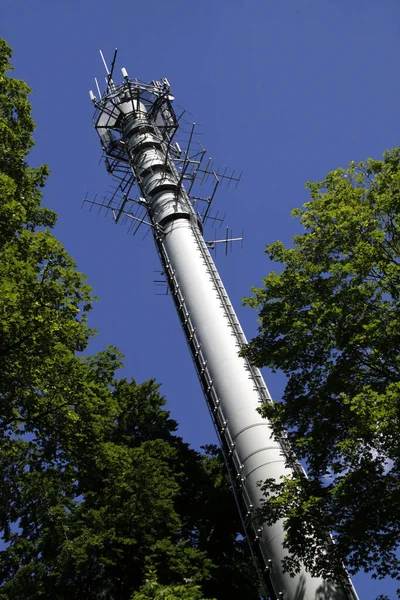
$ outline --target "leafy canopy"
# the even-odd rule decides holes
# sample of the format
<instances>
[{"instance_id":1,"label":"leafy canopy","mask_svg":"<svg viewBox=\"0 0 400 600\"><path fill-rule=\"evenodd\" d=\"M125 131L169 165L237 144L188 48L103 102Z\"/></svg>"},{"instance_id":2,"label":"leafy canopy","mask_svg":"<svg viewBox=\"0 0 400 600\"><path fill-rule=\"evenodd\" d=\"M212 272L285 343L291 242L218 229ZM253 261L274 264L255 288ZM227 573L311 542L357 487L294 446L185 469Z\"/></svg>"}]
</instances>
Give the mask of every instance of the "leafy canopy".
<instances>
[{"instance_id":1,"label":"leafy canopy","mask_svg":"<svg viewBox=\"0 0 400 600\"><path fill-rule=\"evenodd\" d=\"M145 583L140 589L139 591L134 593L131 600L205 600L201 591L200 586L194 585L189 581L185 581L183 585L163 586L158 583L156 574L154 571L150 571L147 575Z\"/></svg>"},{"instance_id":2,"label":"leafy canopy","mask_svg":"<svg viewBox=\"0 0 400 600\"><path fill-rule=\"evenodd\" d=\"M330 172L322 182L309 183L310 199L302 209L293 210L293 216L299 217L305 232L294 237L292 248L278 241L265 248L269 258L282 266L281 272L272 272L244 303L259 311L259 332L244 351L255 365L283 371L287 380L282 403L262 407L262 414L270 419L277 433L286 430L297 455L307 466L309 479L302 479L294 476L275 485L270 482L263 484L266 495L264 513L268 521L286 516L286 543L294 559L286 562L288 570L296 570L300 558L314 573L340 573L340 563L343 559L353 574L361 568L379 578L400 576L396 553L400 532L399 453L400 341L400 147L384 153L383 160L371 160ZM328 530L332 530L337 545L325 547Z\"/></svg>"},{"instance_id":3,"label":"leafy canopy","mask_svg":"<svg viewBox=\"0 0 400 600\"><path fill-rule=\"evenodd\" d=\"M56 220L55 213L41 206L43 186L49 171L45 166L30 168L26 160L33 143L33 127L26 83L9 77L11 49L0 39L0 357L0 473L0 597L5 600L52 599L131 599L149 593L148 573L152 573L158 596L197 600L204 597L258 600L258 586L244 545L237 539L241 529L220 456L212 447L203 455L192 450L176 434L177 425L164 408L165 402L155 381L141 383L115 377L122 364L120 353L112 346L93 357L82 356L93 333L86 321L94 299L84 276L50 230Z\"/></svg>"}]
</instances>

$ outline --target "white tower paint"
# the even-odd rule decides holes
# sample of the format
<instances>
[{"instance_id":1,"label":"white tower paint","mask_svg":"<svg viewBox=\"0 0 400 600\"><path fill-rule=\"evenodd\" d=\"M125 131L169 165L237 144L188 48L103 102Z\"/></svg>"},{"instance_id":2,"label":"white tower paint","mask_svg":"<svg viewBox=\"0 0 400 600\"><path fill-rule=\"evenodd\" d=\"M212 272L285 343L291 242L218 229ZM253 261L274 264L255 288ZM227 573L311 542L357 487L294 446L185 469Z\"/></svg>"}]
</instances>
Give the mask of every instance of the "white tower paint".
<instances>
[{"instance_id":1,"label":"white tower paint","mask_svg":"<svg viewBox=\"0 0 400 600\"><path fill-rule=\"evenodd\" d=\"M124 179L136 182L141 192L141 202L146 208L159 255L220 440L240 512L253 553L259 555L258 566L268 594L272 599L297 600L356 600L357 596L345 573L341 586L313 577L303 569L295 578L282 571L281 562L286 553L283 547L284 532L281 521L269 528L254 517L262 497L258 482L270 478L277 480L292 472L286 461L285 441L274 439L269 423L256 412L261 403L272 401L259 371L238 355L246 340L203 237L198 216L182 183L183 175L178 171L170 149L172 136L178 125L172 108L168 82L164 80L149 84L129 79L126 70L122 70L125 82L115 88L110 70L107 89L99 100L90 95L96 107L94 123L99 134L104 152L108 158L107 169L114 173L126 164ZM119 220L127 201L126 196L117 212L113 211L115 220Z\"/></svg>"}]
</instances>

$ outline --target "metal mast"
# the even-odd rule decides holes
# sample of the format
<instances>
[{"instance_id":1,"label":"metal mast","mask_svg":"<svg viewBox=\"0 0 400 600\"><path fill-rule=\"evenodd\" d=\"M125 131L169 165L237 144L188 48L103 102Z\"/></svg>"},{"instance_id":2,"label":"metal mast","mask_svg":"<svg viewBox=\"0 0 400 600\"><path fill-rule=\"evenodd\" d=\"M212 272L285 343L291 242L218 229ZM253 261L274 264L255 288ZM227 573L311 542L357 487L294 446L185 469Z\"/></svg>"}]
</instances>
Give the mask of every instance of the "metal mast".
<instances>
[{"instance_id":1,"label":"metal mast","mask_svg":"<svg viewBox=\"0 0 400 600\"><path fill-rule=\"evenodd\" d=\"M345 572L342 586L313 577L303 569L295 578L282 571L281 562L286 553L283 547L284 532L282 521L268 527L258 519L257 512L262 496L257 481L273 478L277 481L300 466L289 466L289 452L285 439L274 439L269 423L256 412L260 404L272 401L260 372L238 354L246 339L203 237L201 224L208 218L211 201L221 180L238 181L233 175L219 174L209 162L202 166L205 150L192 151L194 126L188 133L189 137L185 153L173 139L180 123L171 105L173 99L167 79L147 83L129 78L126 70L122 69L123 83L115 85L112 78L116 56L115 52L110 72L103 58L107 74L105 91L96 98L92 91L89 95L95 106L94 124L101 141L107 170L117 178L119 184L107 202L93 202L111 211L116 222L126 218L134 229L144 223L150 226L168 285L177 310L220 442L247 537L267 595L274 600L356 600L357 596ZM215 189L209 198L193 196L193 184L212 177ZM139 198L133 200L129 194L134 183L139 191ZM202 199L204 208L202 215L196 210Z\"/></svg>"}]
</instances>

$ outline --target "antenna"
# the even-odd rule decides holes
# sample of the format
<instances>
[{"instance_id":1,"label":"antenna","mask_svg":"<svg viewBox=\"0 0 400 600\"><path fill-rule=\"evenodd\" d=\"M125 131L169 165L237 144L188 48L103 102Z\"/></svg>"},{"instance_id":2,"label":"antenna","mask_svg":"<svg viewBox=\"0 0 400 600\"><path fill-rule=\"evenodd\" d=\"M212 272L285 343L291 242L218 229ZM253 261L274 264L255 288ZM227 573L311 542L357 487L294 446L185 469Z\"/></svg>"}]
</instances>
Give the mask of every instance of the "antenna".
<instances>
[{"instance_id":1,"label":"antenna","mask_svg":"<svg viewBox=\"0 0 400 600\"><path fill-rule=\"evenodd\" d=\"M225 244L225 255L229 254L228 253L228 247L232 252L232 246L233 242L241 242L241 248L243 248L244 233L242 229L242 237L232 237L232 229L230 232L228 227L226 227L226 234L225 238L221 239L215 239L210 241L206 241L207 247L211 250L215 250L215 255L217 248L217 244Z\"/></svg>"},{"instance_id":2,"label":"antenna","mask_svg":"<svg viewBox=\"0 0 400 600\"><path fill-rule=\"evenodd\" d=\"M107 75L110 75L110 71L109 70L103 54L101 48L99 51L104 67L106 71Z\"/></svg>"},{"instance_id":3,"label":"antenna","mask_svg":"<svg viewBox=\"0 0 400 600\"><path fill-rule=\"evenodd\" d=\"M113 78L112 80L115 64L118 50L115 47L113 58L111 64L111 69L107 79L107 87L113 86L114 88Z\"/></svg>"},{"instance_id":4,"label":"antenna","mask_svg":"<svg viewBox=\"0 0 400 600\"><path fill-rule=\"evenodd\" d=\"M100 100L102 96L100 89L97 78L95 76L95 82L98 93L98 94Z\"/></svg>"}]
</instances>

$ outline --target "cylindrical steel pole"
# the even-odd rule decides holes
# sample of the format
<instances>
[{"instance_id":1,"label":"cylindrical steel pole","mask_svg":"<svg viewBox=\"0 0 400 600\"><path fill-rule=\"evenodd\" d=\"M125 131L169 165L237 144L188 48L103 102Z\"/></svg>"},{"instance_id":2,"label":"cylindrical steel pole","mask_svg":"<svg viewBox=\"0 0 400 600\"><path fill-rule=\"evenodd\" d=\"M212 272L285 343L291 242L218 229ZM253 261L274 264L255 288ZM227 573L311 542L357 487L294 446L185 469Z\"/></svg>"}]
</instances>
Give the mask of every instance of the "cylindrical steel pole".
<instances>
[{"instance_id":1,"label":"cylindrical steel pole","mask_svg":"<svg viewBox=\"0 0 400 600\"><path fill-rule=\"evenodd\" d=\"M200 224L182 182L182 178L169 154L169 148L144 105L138 100L132 100L132 89L129 94L125 91L119 104L119 128L128 159L142 193L152 223L155 241L203 388L221 440L234 486L239 490L239 503L248 514L242 517L247 524L247 534L256 539L266 570L270 597L292 600L353 600L357 598L350 582L339 585L313 577L303 569L294 578L283 572L282 560L286 554L284 547L284 530L282 520L269 527L252 517L262 501L262 493L257 482L272 478L279 483L281 477L292 474L292 470L287 464L284 443L274 438L269 422L260 416L257 410L261 402L269 399L269 393L258 370L253 368L238 352L246 340L235 313L203 238ZM111 119L99 117L100 124Z\"/></svg>"}]
</instances>

